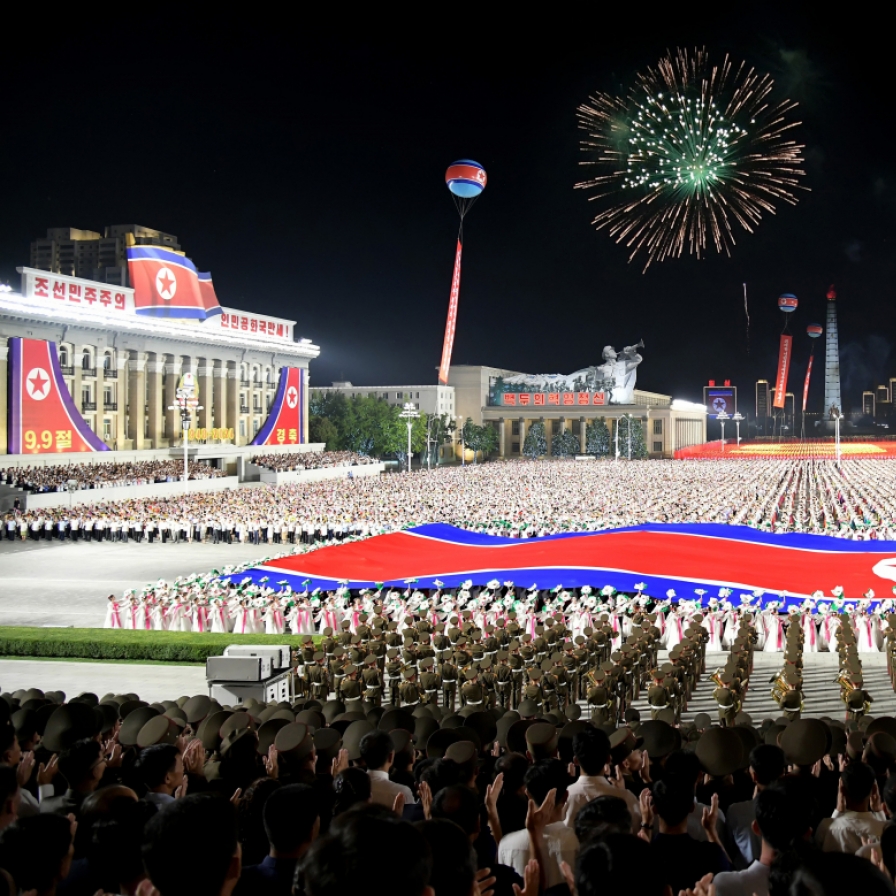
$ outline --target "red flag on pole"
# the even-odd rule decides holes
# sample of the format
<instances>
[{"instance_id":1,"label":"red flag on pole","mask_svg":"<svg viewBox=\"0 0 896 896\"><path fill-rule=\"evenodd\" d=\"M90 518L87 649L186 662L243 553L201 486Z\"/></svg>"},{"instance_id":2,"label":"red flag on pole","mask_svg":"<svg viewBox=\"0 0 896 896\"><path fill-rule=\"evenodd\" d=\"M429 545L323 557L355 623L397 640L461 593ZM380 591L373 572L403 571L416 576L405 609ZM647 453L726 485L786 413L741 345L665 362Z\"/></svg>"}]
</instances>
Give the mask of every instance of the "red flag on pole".
<instances>
[{"instance_id":1,"label":"red flag on pole","mask_svg":"<svg viewBox=\"0 0 896 896\"><path fill-rule=\"evenodd\" d=\"M439 382L447 385L455 332L461 273L461 265L462 243L458 238L449 304L448 315L446 325L441 362L439 372Z\"/></svg>"},{"instance_id":2,"label":"red flag on pole","mask_svg":"<svg viewBox=\"0 0 896 896\"><path fill-rule=\"evenodd\" d=\"M805 413L807 404L808 393L813 361L813 357L811 354L809 361L805 378L803 395L802 408L803 413Z\"/></svg>"},{"instance_id":3,"label":"red flag on pole","mask_svg":"<svg viewBox=\"0 0 896 896\"><path fill-rule=\"evenodd\" d=\"M780 344L775 391L775 396L773 406L780 409L784 408L791 356L792 336L788 334L782 334L780 338Z\"/></svg>"}]
</instances>

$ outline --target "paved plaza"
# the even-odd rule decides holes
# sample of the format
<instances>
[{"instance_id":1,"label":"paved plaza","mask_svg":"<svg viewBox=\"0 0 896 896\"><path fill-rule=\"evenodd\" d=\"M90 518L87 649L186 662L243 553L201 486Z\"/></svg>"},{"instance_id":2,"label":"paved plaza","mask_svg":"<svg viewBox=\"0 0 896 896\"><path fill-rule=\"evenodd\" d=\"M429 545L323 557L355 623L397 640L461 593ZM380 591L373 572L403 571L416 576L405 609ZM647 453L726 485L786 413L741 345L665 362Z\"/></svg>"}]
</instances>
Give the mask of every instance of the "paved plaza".
<instances>
[{"instance_id":1,"label":"paved plaza","mask_svg":"<svg viewBox=\"0 0 896 896\"><path fill-rule=\"evenodd\" d=\"M140 588L161 578L170 580L180 575L209 570L277 554L288 546L275 545L227 544L98 543L45 541L12 542L4 540L0 544L0 625L83 627L103 627L106 597L111 593L120 596L126 588Z\"/></svg>"}]
</instances>

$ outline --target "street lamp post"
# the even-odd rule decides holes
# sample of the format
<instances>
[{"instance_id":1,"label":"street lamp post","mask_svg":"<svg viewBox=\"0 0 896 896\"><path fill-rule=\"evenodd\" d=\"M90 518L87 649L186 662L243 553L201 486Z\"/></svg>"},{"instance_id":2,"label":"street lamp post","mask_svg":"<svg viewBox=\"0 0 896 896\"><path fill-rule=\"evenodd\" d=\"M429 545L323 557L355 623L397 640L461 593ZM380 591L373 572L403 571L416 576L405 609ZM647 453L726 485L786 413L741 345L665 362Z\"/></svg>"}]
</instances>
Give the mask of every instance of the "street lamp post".
<instances>
[{"instance_id":1,"label":"street lamp post","mask_svg":"<svg viewBox=\"0 0 896 896\"><path fill-rule=\"evenodd\" d=\"M843 415L838 406L832 405L829 413L830 417L835 423L835 440L836 462L839 470L841 463L840 428L840 421Z\"/></svg>"},{"instance_id":2,"label":"street lamp post","mask_svg":"<svg viewBox=\"0 0 896 896\"><path fill-rule=\"evenodd\" d=\"M457 416L456 419L460 423L459 430L462 446L462 466L465 466L465 448L464 425L464 420L463 416Z\"/></svg>"},{"instance_id":3,"label":"street lamp post","mask_svg":"<svg viewBox=\"0 0 896 896\"><path fill-rule=\"evenodd\" d=\"M631 429L633 418L631 414L626 414L627 422L627 432L628 454L628 459L630 462L632 458Z\"/></svg>"},{"instance_id":4,"label":"street lamp post","mask_svg":"<svg viewBox=\"0 0 896 896\"><path fill-rule=\"evenodd\" d=\"M183 390L178 389L175 400L175 404L168 407L168 410L178 411L181 418L184 455L184 482L185 492L189 491L188 454L188 434L190 426L192 411L194 410L198 411L204 408L195 403L196 399L190 397L185 394L180 394Z\"/></svg>"},{"instance_id":5,"label":"street lamp post","mask_svg":"<svg viewBox=\"0 0 896 896\"><path fill-rule=\"evenodd\" d=\"M735 422L736 428L736 441L738 448L740 444L739 425L744 419L743 415L737 412L730 418Z\"/></svg>"},{"instance_id":6,"label":"street lamp post","mask_svg":"<svg viewBox=\"0 0 896 896\"><path fill-rule=\"evenodd\" d=\"M721 443L722 451L724 454L725 444L725 438L724 434L725 422L731 418L729 414L723 410L717 414L717 419L721 425Z\"/></svg>"},{"instance_id":7,"label":"street lamp post","mask_svg":"<svg viewBox=\"0 0 896 896\"><path fill-rule=\"evenodd\" d=\"M411 446L412 431L413 421L421 416L412 402L406 402L402 412L398 416L406 421L408 434L407 459L407 467L409 474L411 470L411 461L412 457Z\"/></svg>"}]
</instances>

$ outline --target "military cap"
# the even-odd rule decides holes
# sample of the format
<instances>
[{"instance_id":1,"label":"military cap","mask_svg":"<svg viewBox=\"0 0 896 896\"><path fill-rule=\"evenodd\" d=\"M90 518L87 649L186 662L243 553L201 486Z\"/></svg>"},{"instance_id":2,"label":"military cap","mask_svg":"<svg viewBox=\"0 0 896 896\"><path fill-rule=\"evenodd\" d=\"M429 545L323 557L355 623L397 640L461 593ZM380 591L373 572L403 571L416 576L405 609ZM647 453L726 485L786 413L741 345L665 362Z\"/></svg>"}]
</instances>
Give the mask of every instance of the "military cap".
<instances>
[{"instance_id":1,"label":"military cap","mask_svg":"<svg viewBox=\"0 0 896 896\"><path fill-rule=\"evenodd\" d=\"M714 777L724 777L731 774L742 766L743 758L743 749L741 740L737 733L728 728L715 727L704 731L696 746L696 754L705 772Z\"/></svg>"},{"instance_id":2,"label":"military cap","mask_svg":"<svg viewBox=\"0 0 896 896\"><path fill-rule=\"evenodd\" d=\"M320 711L328 724L341 714L345 712L345 704L340 700L328 700L323 706Z\"/></svg>"},{"instance_id":3,"label":"military cap","mask_svg":"<svg viewBox=\"0 0 896 896\"><path fill-rule=\"evenodd\" d=\"M556 726L547 722L537 722L527 728L525 732L525 738L528 751L536 761L541 759L553 757L557 750L558 736Z\"/></svg>"},{"instance_id":4,"label":"military cap","mask_svg":"<svg viewBox=\"0 0 896 896\"><path fill-rule=\"evenodd\" d=\"M539 712L538 704L533 700L527 698L521 701L519 705L518 710L521 716L526 717L536 716Z\"/></svg>"},{"instance_id":5,"label":"military cap","mask_svg":"<svg viewBox=\"0 0 896 896\"><path fill-rule=\"evenodd\" d=\"M26 741L31 739L38 733L38 714L36 710L21 709L11 714L11 721L20 742Z\"/></svg>"},{"instance_id":6,"label":"military cap","mask_svg":"<svg viewBox=\"0 0 896 896\"><path fill-rule=\"evenodd\" d=\"M701 712L696 714L693 721L693 726L700 731L712 727L712 720L708 713Z\"/></svg>"},{"instance_id":7,"label":"military cap","mask_svg":"<svg viewBox=\"0 0 896 896\"><path fill-rule=\"evenodd\" d=\"M589 723L579 720L574 720L566 723L559 731L557 747L559 756L563 762L570 763L574 761L573 744L573 740L576 734L590 727Z\"/></svg>"},{"instance_id":8,"label":"military cap","mask_svg":"<svg viewBox=\"0 0 896 896\"><path fill-rule=\"evenodd\" d=\"M751 726L753 725L751 716L747 713L742 710L735 715L734 722L735 725L741 725L753 727Z\"/></svg>"},{"instance_id":9,"label":"military cap","mask_svg":"<svg viewBox=\"0 0 896 896\"><path fill-rule=\"evenodd\" d=\"M137 734L136 745L141 749L160 744L174 744L179 733L179 728L167 716L159 715L150 719L145 723Z\"/></svg>"},{"instance_id":10,"label":"military cap","mask_svg":"<svg viewBox=\"0 0 896 896\"><path fill-rule=\"evenodd\" d=\"M313 738L314 746L319 760L328 763L337 758L338 753L342 746L342 738L340 732L334 729L324 728L320 728L313 732Z\"/></svg>"},{"instance_id":11,"label":"military cap","mask_svg":"<svg viewBox=\"0 0 896 896\"><path fill-rule=\"evenodd\" d=\"M508 729L506 735L507 751L519 753L525 755L528 749L527 745L526 734L529 727L539 723L534 719L521 719L515 721Z\"/></svg>"},{"instance_id":12,"label":"military cap","mask_svg":"<svg viewBox=\"0 0 896 896\"><path fill-rule=\"evenodd\" d=\"M829 751L829 756L836 761L839 756L847 752L847 734L844 728L829 725L831 733L831 747Z\"/></svg>"},{"instance_id":13,"label":"military cap","mask_svg":"<svg viewBox=\"0 0 896 896\"><path fill-rule=\"evenodd\" d=\"M397 753L404 751L414 752L414 743L413 734L402 728L395 728L388 733L392 741L394 750Z\"/></svg>"},{"instance_id":14,"label":"military cap","mask_svg":"<svg viewBox=\"0 0 896 896\"><path fill-rule=\"evenodd\" d=\"M282 718L266 720L258 729L258 753L262 755L266 755L272 745L274 745L277 733L283 728L292 723Z\"/></svg>"},{"instance_id":15,"label":"military cap","mask_svg":"<svg viewBox=\"0 0 896 896\"><path fill-rule=\"evenodd\" d=\"M390 731L398 728L406 730L412 733L415 729L416 720L412 713L405 709L394 708L386 711L380 719L377 726L381 730Z\"/></svg>"},{"instance_id":16,"label":"military cap","mask_svg":"<svg viewBox=\"0 0 896 896\"><path fill-rule=\"evenodd\" d=\"M222 757L235 752L242 756L257 751L257 737L256 733L253 729L245 728L239 728L232 731L222 740L220 750Z\"/></svg>"},{"instance_id":17,"label":"military cap","mask_svg":"<svg viewBox=\"0 0 896 896\"><path fill-rule=\"evenodd\" d=\"M461 740L457 733L459 729L449 728L441 728L430 733L428 738L425 749L428 758L444 758L446 752L449 746Z\"/></svg>"},{"instance_id":18,"label":"military cap","mask_svg":"<svg viewBox=\"0 0 896 896\"><path fill-rule=\"evenodd\" d=\"M279 753L300 759L310 754L314 748L313 733L311 727L299 722L285 724L274 734L274 745Z\"/></svg>"},{"instance_id":19,"label":"military cap","mask_svg":"<svg viewBox=\"0 0 896 896\"><path fill-rule=\"evenodd\" d=\"M458 740L447 747L444 754L444 759L449 759L463 766L470 766L475 767L478 760L478 752L474 743L468 740Z\"/></svg>"},{"instance_id":20,"label":"military cap","mask_svg":"<svg viewBox=\"0 0 896 896\"><path fill-rule=\"evenodd\" d=\"M861 759L865 746L865 737L863 733L859 731L853 731L847 735L846 742L845 751L848 757L853 760Z\"/></svg>"},{"instance_id":21,"label":"military cap","mask_svg":"<svg viewBox=\"0 0 896 896\"><path fill-rule=\"evenodd\" d=\"M145 701L135 700L130 700L130 699L120 704L120 715L122 719L126 719L129 714L135 710L148 705Z\"/></svg>"},{"instance_id":22,"label":"military cap","mask_svg":"<svg viewBox=\"0 0 896 896\"><path fill-rule=\"evenodd\" d=\"M866 730L868 736L872 735L880 731L887 733L892 737L896 738L896 718L888 716L881 716L875 718Z\"/></svg>"},{"instance_id":23,"label":"military cap","mask_svg":"<svg viewBox=\"0 0 896 896\"><path fill-rule=\"evenodd\" d=\"M322 713L316 710L310 709L305 709L296 714L295 721L306 725L313 730L325 726L325 719Z\"/></svg>"},{"instance_id":24,"label":"military cap","mask_svg":"<svg viewBox=\"0 0 896 896\"><path fill-rule=\"evenodd\" d=\"M209 713L211 709L211 699L206 695L200 694L192 697L186 702L182 708L185 715L186 721L193 725L200 723Z\"/></svg>"},{"instance_id":25,"label":"military cap","mask_svg":"<svg viewBox=\"0 0 896 896\"><path fill-rule=\"evenodd\" d=\"M789 725L789 721L785 724L776 722L772 722L765 730L764 735L764 742L771 745L780 746L779 740L781 735Z\"/></svg>"},{"instance_id":26,"label":"military cap","mask_svg":"<svg viewBox=\"0 0 896 896\"><path fill-rule=\"evenodd\" d=\"M231 714L222 724L219 733L222 741L233 731L244 728L254 729L254 724L249 713L244 711L238 711Z\"/></svg>"},{"instance_id":27,"label":"military cap","mask_svg":"<svg viewBox=\"0 0 896 896\"><path fill-rule=\"evenodd\" d=\"M780 744L790 762L799 766L811 766L828 752L831 740L831 736L825 724L817 719L802 718L792 722L780 736Z\"/></svg>"},{"instance_id":28,"label":"military cap","mask_svg":"<svg viewBox=\"0 0 896 896\"><path fill-rule=\"evenodd\" d=\"M373 724L366 720L358 720L350 723L343 733L343 747L348 751L349 757L352 761L356 761L360 759L360 743L364 736L376 729Z\"/></svg>"},{"instance_id":29,"label":"military cap","mask_svg":"<svg viewBox=\"0 0 896 896\"><path fill-rule=\"evenodd\" d=\"M145 724L151 719L157 716L162 715L155 709L148 706L138 707L133 711L123 720L119 733L119 742L124 746L136 746L138 735Z\"/></svg>"},{"instance_id":30,"label":"military cap","mask_svg":"<svg viewBox=\"0 0 896 896\"><path fill-rule=\"evenodd\" d=\"M896 739L884 731L879 731L868 736L867 754L877 759L883 760L890 767L896 760Z\"/></svg>"},{"instance_id":31,"label":"military cap","mask_svg":"<svg viewBox=\"0 0 896 896\"><path fill-rule=\"evenodd\" d=\"M475 731L483 745L490 745L495 739L497 732L497 721L491 713L486 711L475 711L466 717L463 728L464 727Z\"/></svg>"},{"instance_id":32,"label":"military cap","mask_svg":"<svg viewBox=\"0 0 896 896\"><path fill-rule=\"evenodd\" d=\"M659 719L641 722L639 733L643 739L643 744L651 760L661 759L680 747L681 741L681 735L673 726Z\"/></svg>"},{"instance_id":33,"label":"military cap","mask_svg":"<svg viewBox=\"0 0 896 896\"><path fill-rule=\"evenodd\" d=\"M216 751L220 746L222 738L220 734L220 729L227 719L232 715L231 711L222 709L217 711L206 717L200 725L198 729L197 734L203 746L207 751L212 752Z\"/></svg>"},{"instance_id":34,"label":"military cap","mask_svg":"<svg viewBox=\"0 0 896 896\"><path fill-rule=\"evenodd\" d=\"M118 707L113 704L101 704L94 708L94 711L101 720L101 724L100 733L107 734L113 730L119 719Z\"/></svg>"},{"instance_id":35,"label":"military cap","mask_svg":"<svg viewBox=\"0 0 896 896\"><path fill-rule=\"evenodd\" d=\"M614 765L621 764L634 750L642 748L644 741L642 737L636 737L633 731L626 727L622 727L613 732L609 737L612 761Z\"/></svg>"}]
</instances>

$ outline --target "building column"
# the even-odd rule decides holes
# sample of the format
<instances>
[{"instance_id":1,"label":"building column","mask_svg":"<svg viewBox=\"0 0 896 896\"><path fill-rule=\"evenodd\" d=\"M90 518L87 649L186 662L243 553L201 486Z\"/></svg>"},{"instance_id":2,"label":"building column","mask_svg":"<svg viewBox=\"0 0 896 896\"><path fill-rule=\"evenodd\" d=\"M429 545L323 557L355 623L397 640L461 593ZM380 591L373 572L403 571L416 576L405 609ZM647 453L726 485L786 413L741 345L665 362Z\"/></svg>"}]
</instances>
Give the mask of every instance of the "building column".
<instances>
[{"instance_id":1,"label":"building column","mask_svg":"<svg viewBox=\"0 0 896 896\"><path fill-rule=\"evenodd\" d=\"M304 390L303 415L303 423L302 444L308 444L310 440L309 427L309 418L310 406L309 402L310 390L310 371L308 367L305 367L300 374L304 376L305 389ZM279 375L279 370L276 378L274 382L278 381Z\"/></svg>"},{"instance_id":2,"label":"building column","mask_svg":"<svg viewBox=\"0 0 896 896\"><path fill-rule=\"evenodd\" d=\"M214 368L213 390L214 404L214 420L213 427L224 428L230 426L227 402L227 373L226 362L222 360L216 360Z\"/></svg>"},{"instance_id":3,"label":"building column","mask_svg":"<svg viewBox=\"0 0 896 896\"><path fill-rule=\"evenodd\" d=\"M105 377L103 362L103 358L100 353L98 346L95 357L95 367L96 371L94 399L96 404L97 409L95 418L96 422L95 430L96 434L100 439L105 441L103 438L105 429L104 425L105 417L105 397L104 393Z\"/></svg>"},{"instance_id":4,"label":"building column","mask_svg":"<svg viewBox=\"0 0 896 896\"><path fill-rule=\"evenodd\" d=\"M229 381L226 394L228 425L234 427L234 434L233 445L243 444L240 435L240 421L241 417L240 406L240 376L239 365L231 362L226 372L227 377Z\"/></svg>"},{"instance_id":5,"label":"building column","mask_svg":"<svg viewBox=\"0 0 896 896\"><path fill-rule=\"evenodd\" d=\"M164 447L160 444L164 437L165 412L163 408L163 376L166 365L161 361L148 361L146 374L148 383L147 412L149 428L148 433L148 438L151 442L153 448Z\"/></svg>"},{"instance_id":6,"label":"building column","mask_svg":"<svg viewBox=\"0 0 896 896\"><path fill-rule=\"evenodd\" d=\"M118 375L115 392L117 409L114 415L113 438L113 450L123 450L126 446L126 424L129 389L128 363L127 352L118 350L116 354L116 364Z\"/></svg>"},{"instance_id":7,"label":"building column","mask_svg":"<svg viewBox=\"0 0 896 896\"><path fill-rule=\"evenodd\" d=\"M73 372L72 398L78 412L83 416L82 407L82 383L83 373L82 360L84 345L83 343L73 343L73 353L74 357Z\"/></svg>"},{"instance_id":8,"label":"building column","mask_svg":"<svg viewBox=\"0 0 896 896\"><path fill-rule=\"evenodd\" d=\"M526 418L521 417L518 418L520 435L520 448L519 450L520 456L523 456L523 452L526 435Z\"/></svg>"},{"instance_id":9,"label":"building column","mask_svg":"<svg viewBox=\"0 0 896 896\"><path fill-rule=\"evenodd\" d=\"M127 435L133 450L143 450L145 446L146 384L146 359L142 352L132 351L128 363L128 414ZM76 368L76 383L80 380Z\"/></svg>"},{"instance_id":10,"label":"building column","mask_svg":"<svg viewBox=\"0 0 896 896\"><path fill-rule=\"evenodd\" d=\"M211 428L213 424L213 406L214 398L213 381L214 369L207 359L203 366L199 366L196 371L196 375L199 391L201 409L198 413L198 421L197 426L201 428Z\"/></svg>"},{"instance_id":11,"label":"building column","mask_svg":"<svg viewBox=\"0 0 896 896\"><path fill-rule=\"evenodd\" d=\"M546 456L553 456L552 448L553 436L553 420L547 420L542 416L538 421L544 426L546 442Z\"/></svg>"},{"instance_id":12,"label":"building column","mask_svg":"<svg viewBox=\"0 0 896 896\"><path fill-rule=\"evenodd\" d=\"M182 427L179 412L167 409L173 407L176 399L176 392L181 375L182 361L180 357L174 357L165 364L164 395L163 401L164 405L164 436L168 442L169 446L173 446L180 437Z\"/></svg>"},{"instance_id":13,"label":"building column","mask_svg":"<svg viewBox=\"0 0 896 896\"><path fill-rule=\"evenodd\" d=\"M580 427L579 439L580 443L580 455L586 455L586 417L579 417Z\"/></svg>"},{"instance_id":14,"label":"building column","mask_svg":"<svg viewBox=\"0 0 896 896\"><path fill-rule=\"evenodd\" d=\"M8 392L8 343L0 344L0 454L8 454L8 439L7 435L8 419L8 403L6 399Z\"/></svg>"},{"instance_id":15,"label":"building column","mask_svg":"<svg viewBox=\"0 0 896 896\"><path fill-rule=\"evenodd\" d=\"M504 417L498 419L499 450L499 457L504 458L506 454L505 447L506 449L506 423Z\"/></svg>"}]
</instances>

